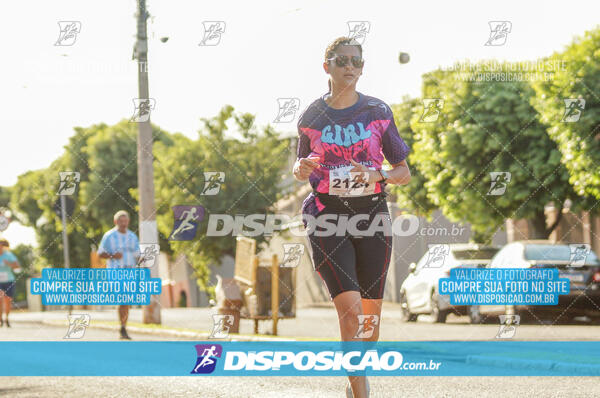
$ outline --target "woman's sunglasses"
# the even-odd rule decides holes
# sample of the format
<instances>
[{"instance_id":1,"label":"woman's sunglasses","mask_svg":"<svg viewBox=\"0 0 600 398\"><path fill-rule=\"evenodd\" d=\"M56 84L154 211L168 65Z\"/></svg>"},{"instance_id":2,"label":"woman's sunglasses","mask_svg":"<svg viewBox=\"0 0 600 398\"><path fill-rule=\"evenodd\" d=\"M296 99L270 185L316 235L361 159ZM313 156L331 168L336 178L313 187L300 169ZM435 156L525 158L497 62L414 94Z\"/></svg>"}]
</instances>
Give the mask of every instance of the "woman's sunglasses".
<instances>
[{"instance_id":1,"label":"woman's sunglasses","mask_svg":"<svg viewBox=\"0 0 600 398\"><path fill-rule=\"evenodd\" d=\"M362 57L358 56L352 56L350 59L348 56L344 55L336 55L336 56L329 59L328 60L328 61L335 60L336 66L341 67L347 66L350 61L355 68L362 68L364 64L364 60Z\"/></svg>"}]
</instances>

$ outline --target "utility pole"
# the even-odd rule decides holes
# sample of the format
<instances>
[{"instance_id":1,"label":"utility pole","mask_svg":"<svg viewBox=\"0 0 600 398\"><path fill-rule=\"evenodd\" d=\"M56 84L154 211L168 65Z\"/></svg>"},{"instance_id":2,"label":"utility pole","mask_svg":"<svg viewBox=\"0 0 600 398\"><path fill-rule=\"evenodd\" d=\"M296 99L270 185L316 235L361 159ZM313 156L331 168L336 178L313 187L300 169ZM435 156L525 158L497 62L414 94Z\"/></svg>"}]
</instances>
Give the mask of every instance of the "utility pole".
<instances>
[{"instance_id":1,"label":"utility pole","mask_svg":"<svg viewBox=\"0 0 600 398\"><path fill-rule=\"evenodd\" d=\"M150 103L148 83L147 50L147 27L146 22L148 17L145 0L138 0L137 21L137 39L134 53L137 59L138 65L139 111L138 130L137 151L138 173L139 205L139 227L140 243L158 245L158 234L155 213L152 142L153 141L152 130L150 123ZM143 323L161 324L159 296L152 294L150 304L144 307L143 314ZM151 268L151 277L158 278L158 263ZM143 112L148 112L148 118L143 117Z\"/></svg>"},{"instance_id":2,"label":"utility pole","mask_svg":"<svg viewBox=\"0 0 600 398\"><path fill-rule=\"evenodd\" d=\"M64 264L64 268L70 268L69 244L67 232L67 210L66 197L64 194L60 196L60 207L62 227L63 248ZM70 316L72 312L72 305L68 305L68 312Z\"/></svg>"},{"instance_id":3,"label":"utility pole","mask_svg":"<svg viewBox=\"0 0 600 398\"><path fill-rule=\"evenodd\" d=\"M60 201L62 229L63 245L64 268L70 268L69 245L68 237L67 232L67 224L66 220L67 216L67 210L66 199L65 195L60 195Z\"/></svg>"}]
</instances>

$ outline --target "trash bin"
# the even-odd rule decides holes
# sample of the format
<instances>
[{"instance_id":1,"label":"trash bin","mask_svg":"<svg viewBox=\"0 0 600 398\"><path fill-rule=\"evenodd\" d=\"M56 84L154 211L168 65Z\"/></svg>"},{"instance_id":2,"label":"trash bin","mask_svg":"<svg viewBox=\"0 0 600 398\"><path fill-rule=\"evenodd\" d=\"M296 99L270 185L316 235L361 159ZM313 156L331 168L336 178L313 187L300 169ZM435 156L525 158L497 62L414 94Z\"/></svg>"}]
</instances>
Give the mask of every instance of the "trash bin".
<instances>
[{"instance_id":1,"label":"trash bin","mask_svg":"<svg viewBox=\"0 0 600 398\"><path fill-rule=\"evenodd\" d=\"M217 305L217 313L221 315L233 315L233 322L229 326L229 332L234 333L239 333L240 310L243 304L243 302L239 287L234 278L221 278L218 274L217 277L218 281L215 290Z\"/></svg>"}]
</instances>

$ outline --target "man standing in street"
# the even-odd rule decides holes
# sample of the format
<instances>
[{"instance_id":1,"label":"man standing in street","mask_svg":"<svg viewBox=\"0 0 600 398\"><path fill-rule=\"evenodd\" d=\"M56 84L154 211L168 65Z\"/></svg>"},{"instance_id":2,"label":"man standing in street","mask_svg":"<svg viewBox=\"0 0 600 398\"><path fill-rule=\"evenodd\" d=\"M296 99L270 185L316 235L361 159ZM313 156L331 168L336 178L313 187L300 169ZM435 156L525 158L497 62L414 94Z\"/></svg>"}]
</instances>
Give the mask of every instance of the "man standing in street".
<instances>
[{"instance_id":1,"label":"man standing in street","mask_svg":"<svg viewBox=\"0 0 600 398\"><path fill-rule=\"evenodd\" d=\"M12 300L15 293L15 286L16 282L13 270L19 268L18 260L14 254L8 250L9 244L6 239L0 239L0 326L4 325L2 306L4 303L4 312L6 312L6 326L10 328L10 324L8 318L10 312Z\"/></svg>"},{"instance_id":2,"label":"man standing in street","mask_svg":"<svg viewBox=\"0 0 600 398\"><path fill-rule=\"evenodd\" d=\"M114 214L114 220L115 227L104 234L99 246L98 253L101 258L108 259L107 264L107 268L131 268L135 267L140 256L139 240L135 233L128 229L130 218L128 212L121 210ZM118 308L119 317L121 325L120 334L120 339L130 339L126 330L126 326L129 310L129 306L121 304Z\"/></svg>"}]
</instances>

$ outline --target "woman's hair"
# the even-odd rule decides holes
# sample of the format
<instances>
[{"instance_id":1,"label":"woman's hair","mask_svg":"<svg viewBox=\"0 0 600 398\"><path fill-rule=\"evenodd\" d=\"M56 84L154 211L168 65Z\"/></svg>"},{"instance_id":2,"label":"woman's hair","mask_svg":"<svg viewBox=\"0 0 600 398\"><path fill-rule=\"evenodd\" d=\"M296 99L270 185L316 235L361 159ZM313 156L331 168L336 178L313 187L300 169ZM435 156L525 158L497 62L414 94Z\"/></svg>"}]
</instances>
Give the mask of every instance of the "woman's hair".
<instances>
[{"instance_id":1,"label":"woman's hair","mask_svg":"<svg viewBox=\"0 0 600 398\"><path fill-rule=\"evenodd\" d=\"M9 247L9 243L6 239L2 238L0 238L0 246L2 246Z\"/></svg>"},{"instance_id":2,"label":"woman's hair","mask_svg":"<svg viewBox=\"0 0 600 398\"><path fill-rule=\"evenodd\" d=\"M348 45L357 46L361 57L362 57L362 48L361 44L354 39L346 36L342 36L337 38L327 46L325 53L325 62L329 62L328 60L334 56L335 52L339 46L344 45ZM331 92L332 87L331 86L331 81L332 80L328 79L329 92Z\"/></svg>"}]
</instances>

